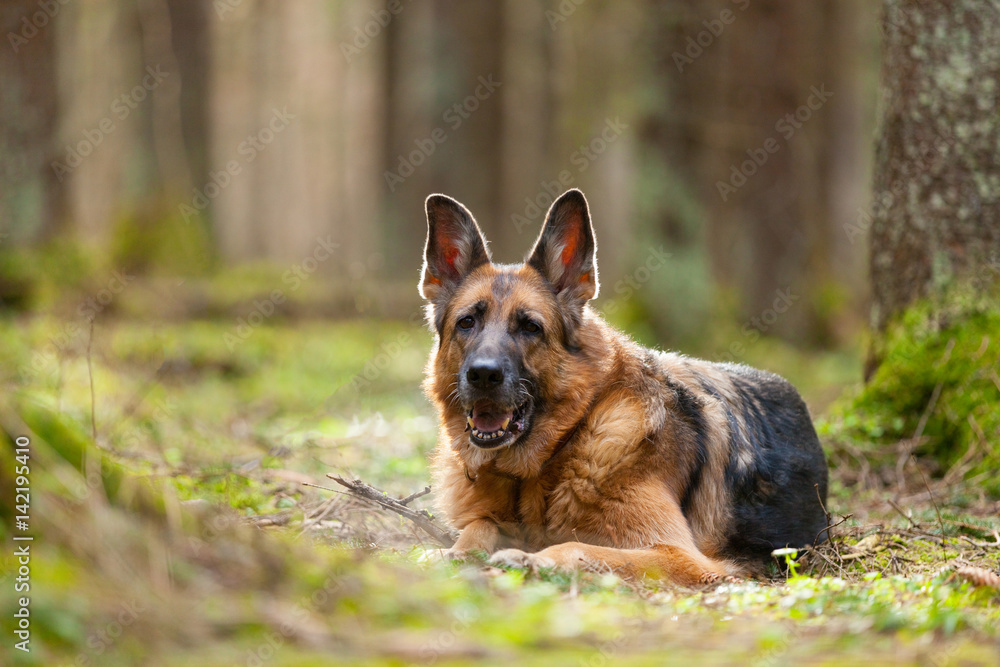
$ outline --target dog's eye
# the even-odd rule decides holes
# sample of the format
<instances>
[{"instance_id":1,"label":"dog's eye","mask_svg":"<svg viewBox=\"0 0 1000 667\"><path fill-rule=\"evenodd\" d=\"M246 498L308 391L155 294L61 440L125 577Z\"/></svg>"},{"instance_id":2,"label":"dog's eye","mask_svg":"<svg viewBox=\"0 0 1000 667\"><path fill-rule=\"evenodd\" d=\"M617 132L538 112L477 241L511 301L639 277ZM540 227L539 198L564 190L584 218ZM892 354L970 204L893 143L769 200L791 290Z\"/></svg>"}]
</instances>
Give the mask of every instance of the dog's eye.
<instances>
[{"instance_id":1,"label":"dog's eye","mask_svg":"<svg viewBox=\"0 0 1000 667\"><path fill-rule=\"evenodd\" d=\"M475 324L475 319L471 316L467 316L462 318L458 321L457 325L460 329L467 330L471 329Z\"/></svg>"},{"instance_id":2,"label":"dog's eye","mask_svg":"<svg viewBox=\"0 0 1000 667\"><path fill-rule=\"evenodd\" d=\"M524 332L532 334L536 334L541 332L541 326L535 322L530 320L524 322L521 327Z\"/></svg>"}]
</instances>

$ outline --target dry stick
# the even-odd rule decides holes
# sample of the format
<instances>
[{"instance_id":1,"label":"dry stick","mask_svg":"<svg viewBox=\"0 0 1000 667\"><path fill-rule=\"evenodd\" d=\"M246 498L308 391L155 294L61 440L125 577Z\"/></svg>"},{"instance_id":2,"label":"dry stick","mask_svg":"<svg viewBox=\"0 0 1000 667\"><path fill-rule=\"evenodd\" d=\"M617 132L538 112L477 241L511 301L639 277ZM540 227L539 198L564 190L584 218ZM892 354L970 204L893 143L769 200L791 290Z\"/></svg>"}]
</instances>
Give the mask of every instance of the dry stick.
<instances>
[{"instance_id":1,"label":"dry stick","mask_svg":"<svg viewBox=\"0 0 1000 667\"><path fill-rule=\"evenodd\" d=\"M431 486L426 486L423 490L413 493L397 501L402 505L407 505L414 500L425 495L429 494L431 490Z\"/></svg>"},{"instance_id":2,"label":"dry stick","mask_svg":"<svg viewBox=\"0 0 1000 667\"><path fill-rule=\"evenodd\" d=\"M941 531L942 537L946 535L944 524L939 507L925 475L923 471L911 453L910 456L921 477L930 499L935 509Z\"/></svg>"},{"instance_id":3,"label":"dry stick","mask_svg":"<svg viewBox=\"0 0 1000 667\"><path fill-rule=\"evenodd\" d=\"M831 527L832 516L825 506L820 493L818 484L814 484L814 488L819 502L824 513L826 521L826 527L817 533L814 543L818 542L820 535L825 531L828 540L832 540Z\"/></svg>"},{"instance_id":4,"label":"dry stick","mask_svg":"<svg viewBox=\"0 0 1000 667\"><path fill-rule=\"evenodd\" d=\"M960 539L963 539L972 545L980 549L995 548L1000 547L1000 533L994 530L992 534L996 542L990 542L976 541L964 535L959 535Z\"/></svg>"},{"instance_id":5,"label":"dry stick","mask_svg":"<svg viewBox=\"0 0 1000 667\"><path fill-rule=\"evenodd\" d=\"M899 532L900 537L904 535L911 538L911 539L906 542L911 545L914 541L932 541L942 546L946 543L944 539L936 535L927 532L921 529L917 528L917 530L903 529Z\"/></svg>"},{"instance_id":6,"label":"dry stick","mask_svg":"<svg viewBox=\"0 0 1000 667\"><path fill-rule=\"evenodd\" d=\"M321 521L327 516L332 509L336 501L336 496L334 496L325 501L321 506L321 511L311 517L304 517L303 526L299 534L300 537L303 534L312 526L319 523ZM306 482L305 485L316 486ZM321 489L326 487L317 487Z\"/></svg>"},{"instance_id":7,"label":"dry stick","mask_svg":"<svg viewBox=\"0 0 1000 667\"><path fill-rule=\"evenodd\" d=\"M303 519L303 528L298 535L300 536L306 532L308 528L324 518L334 506L334 498L331 498L329 502L323 502L326 508L319 517L315 517L308 520ZM358 497L351 493L342 491L324 486L306 482L300 482L303 486L307 486L324 490L339 495L358 499ZM348 507L346 511L352 511Z\"/></svg>"},{"instance_id":8,"label":"dry stick","mask_svg":"<svg viewBox=\"0 0 1000 667\"><path fill-rule=\"evenodd\" d=\"M918 528L918 526L914 520L902 510L896 502L892 499L888 499L888 502L893 509L894 509L915 528Z\"/></svg>"},{"instance_id":9,"label":"dry stick","mask_svg":"<svg viewBox=\"0 0 1000 667\"><path fill-rule=\"evenodd\" d=\"M843 515L840 521L835 524L831 524L832 516L822 499L820 495L818 484L814 484L814 488L821 506L825 514L827 526L817 534L814 543L818 540L820 535L825 531L829 542L837 555L838 559L842 561L842 556L840 552L839 546L833 536L832 529L846 522L852 515ZM841 564L841 572L843 568Z\"/></svg>"},{"instance_id":10,"label":"dry stick","mask_svg":"<svg viewBox=\"0 0 1000 667\"><path fill-rule=\"evenodd\" d=\"M853 514L849 514L845 515L842 515L840 520L836 523L830 526L829 528L831 531L835 528L843 524L848 520L853 517ZM835 540L831 539L830 542L833 547L835 552L839 558L842 556L838 542Z\"/></svg>"},{"instance_id":11,"label":"dry stick","mask_svg":"<svg viewBox=\"0 0 1000 667\"><path fill-rule=\"evenodd\" d=\"M806 545L806 552L813 553L820 557L840 574L844 574L844 568L842 563L834 563L830 558L811 545Z\"/></svg>"},{"instance_id":12,"label":"dry stick","mask_svg":"<svg viewBox=\"0 0 1000 667\"><path fill-rule=\"evenodd\" d=\"M985 433L981 438L975 441L970 442L966 451L959 460L954 463L945 473L941 479L941 484L948 487L965 477L975 464L973 462L977 457L980 440L985 444ZM974 430L979 428L974 416L970 413L967 418L971 426L973 426Z\"/></svg>"},{"instance_id":13,"label":"dry stick","mask_svg":"<svg viewBox=\"0 0 1000 667\"><path fill-rule=\"evenodd\" d=\"M990 526L978 525L954 519L949 519L948 522L955 526L977 533L989 535L995 535L998 531Z\"/></svg>"},{"instance_id":14,"label":"dry stick","mask_svg":"<svg viewBox=\"0 0 1000 667\"><path fill-rule=\"evenodd\" d=\"M450 530L435 523L430 515L426 510L416 511L403 504L398 500L391 498L386 494L360 480L350 481L332 473L328 473L327 477L332 479L346 488L356 497L371 502L396 513L411 521L444 547L449 548L454 545L456 538Z\"/></svg>"},{"instance_id":15,"label":"dry stick","mask_svg":"<svg viewBox=\"0 0 1000 667\"><path fill-rule=\"evenodd\" d=\"M918 423L918 425L911 440L917 442L921 436L932 412L935 407L943 388L943 382L938 382L935 387L924 411Z\"/></svg>"}]
</instances>

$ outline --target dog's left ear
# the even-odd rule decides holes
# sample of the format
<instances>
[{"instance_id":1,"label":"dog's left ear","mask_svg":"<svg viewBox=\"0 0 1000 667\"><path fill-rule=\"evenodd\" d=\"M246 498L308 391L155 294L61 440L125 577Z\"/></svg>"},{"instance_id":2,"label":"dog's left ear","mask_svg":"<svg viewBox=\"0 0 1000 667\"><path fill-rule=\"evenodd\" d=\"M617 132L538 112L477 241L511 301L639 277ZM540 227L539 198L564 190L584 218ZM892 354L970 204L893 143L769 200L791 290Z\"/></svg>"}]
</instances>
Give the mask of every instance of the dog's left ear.
<instances>
[{"instance_id":1,"label":"dog's left ear","mask_svg":"<svg viewBox=\"0 0 1000 667\"><path fill-rule=\"evenodd\" d=\"M587 202L582 192L572 188L560 196L550 207L542 230L526 263L539 271L551 284L559 299L570 305L581 304L598 296L599 287L596 257L596 243Z\"/></svg>"}]
</instances>

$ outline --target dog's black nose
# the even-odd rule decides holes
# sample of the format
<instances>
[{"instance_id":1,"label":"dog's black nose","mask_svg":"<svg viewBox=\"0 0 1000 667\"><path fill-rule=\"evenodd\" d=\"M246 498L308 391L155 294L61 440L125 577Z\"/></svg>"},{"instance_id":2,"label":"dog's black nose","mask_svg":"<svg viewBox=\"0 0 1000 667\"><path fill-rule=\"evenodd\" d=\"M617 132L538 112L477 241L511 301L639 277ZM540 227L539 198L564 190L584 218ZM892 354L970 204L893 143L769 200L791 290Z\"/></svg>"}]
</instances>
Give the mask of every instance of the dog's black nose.
<instances>
[{"instance_id":1,"label":"dog's black nose","mask_svg":"<svg viewBox=\"0 0 1000 667\"><path fill-rule=\"evenodd\" d=\"M497 360L491 359L481 359L474 361L467 371L466 376L468 382L478 389L491 389L501 384L504 379L504 374Z\"/></svg>"}]
</instances>

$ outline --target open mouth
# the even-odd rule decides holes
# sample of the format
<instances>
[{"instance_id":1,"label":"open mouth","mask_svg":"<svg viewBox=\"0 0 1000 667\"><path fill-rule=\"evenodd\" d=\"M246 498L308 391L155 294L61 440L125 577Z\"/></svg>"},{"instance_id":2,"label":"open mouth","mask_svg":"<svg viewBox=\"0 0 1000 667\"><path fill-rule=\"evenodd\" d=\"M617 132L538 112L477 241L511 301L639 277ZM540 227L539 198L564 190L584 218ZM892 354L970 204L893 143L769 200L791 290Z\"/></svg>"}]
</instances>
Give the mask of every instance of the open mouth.
<instances>
[{"instance_id":1,"label":"open mouth","mask_svg":"<svg viewBox=\"0 0 1000 667\"><path fill-rule=\"evenodd\" d=\"M490 401L482 400L476 402L468 412L467 421L467 430L470 434L470 439L473 444L482 448L494 448L504 444L509 444L525 431L529 406L528 401L514 408L506 408Z\"/></svg>"}]
</instances>

